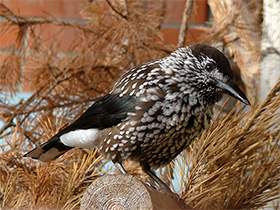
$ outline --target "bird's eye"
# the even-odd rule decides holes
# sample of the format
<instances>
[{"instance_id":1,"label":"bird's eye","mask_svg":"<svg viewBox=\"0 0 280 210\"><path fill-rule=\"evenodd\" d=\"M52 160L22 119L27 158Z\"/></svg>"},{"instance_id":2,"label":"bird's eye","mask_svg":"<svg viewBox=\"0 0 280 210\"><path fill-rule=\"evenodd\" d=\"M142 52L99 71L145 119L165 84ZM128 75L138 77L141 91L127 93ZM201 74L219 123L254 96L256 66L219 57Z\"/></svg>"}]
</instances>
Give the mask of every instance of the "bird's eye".
<instances>
[{"instance_id":1,"label":"bird's eye","mask_svg":"<svg viewBox=\"0 0 280 210\"><path fill-rule=\"evenodd\" d=\"M207 71L211 71L215 69L215 67L216 67L214 63L207 63L205 68L206 68Z\"/></svg>"}]
</instances>

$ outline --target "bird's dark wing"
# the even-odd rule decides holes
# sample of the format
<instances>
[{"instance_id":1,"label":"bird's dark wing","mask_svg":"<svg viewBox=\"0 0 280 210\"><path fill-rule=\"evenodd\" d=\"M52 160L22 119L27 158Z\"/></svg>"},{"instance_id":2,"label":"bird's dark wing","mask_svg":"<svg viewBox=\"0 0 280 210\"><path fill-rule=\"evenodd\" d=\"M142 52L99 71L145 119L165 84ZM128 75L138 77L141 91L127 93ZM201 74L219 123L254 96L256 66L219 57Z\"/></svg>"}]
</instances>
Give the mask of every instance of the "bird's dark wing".
<instances>
[{"instance_id":1,"label":"bird's dark wing","mask_svg":"<svg viewBox=\"0 0 280 210\"><path fill-rule=\"evenodd\" d=\"M111 127L118 124L127 117L127 113L135 110L134 98L129 96L123 98L118 95L111 95L109 94L104 97L95 103L87 110L75 121L67 127L63 129L50 139L48 141L29 152L24 155L24 157L31 157L35 159L38 159L44 162L48 162L55 159L67 151L73 148L69 146L64 145L60 140L60 136L66 133L80 129L88 129L92 128L101 129Z\"/></svg>"},{"instance_id":2,"label":"bird's dark wing","mask_svg":"<svg viewBox=\"0 0 280 210\"><path fill-rule=\"evenodd\" d=\"M56 136L59 136L71 131L79 129L87 129L94 128L101 129L111 127L118 124L127 117L127 112L134 112L135 103L135 99L130 96L123 97L119 97L119 95L114 95L108 94L99 100L95 103L89 108L75 121L67 127L60 131Z\"/></svg>"}]
</instances>

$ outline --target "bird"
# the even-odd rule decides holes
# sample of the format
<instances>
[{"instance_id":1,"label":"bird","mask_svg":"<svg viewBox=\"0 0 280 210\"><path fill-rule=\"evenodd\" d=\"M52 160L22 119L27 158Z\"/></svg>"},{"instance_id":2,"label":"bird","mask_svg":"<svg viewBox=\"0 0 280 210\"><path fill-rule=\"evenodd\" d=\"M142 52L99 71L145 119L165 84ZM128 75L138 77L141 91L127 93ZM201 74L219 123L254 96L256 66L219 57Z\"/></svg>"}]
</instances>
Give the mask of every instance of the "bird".
<instances>
[{"instance_id":1,"label":"bird","mask_svg":"<svg viewBox=\"0 0 280 210\"><path fill-rule=\"evenodd\" d=\"M113 85L111 91L96 102L71 124L60 131L46 142L25 154L24 157L29 157L46 162L50 162L75 147L86 148L96 148L106 159L111 160L122 173L128 174L122 163L126 160L132 160L139 163L143 171L149 175L161 189L169 189L167 185L155 174L154 170L166 165L174 159L195 140L200 133L210 125L214 105L221 99L224 94L228 94L245 104L250 105L249 101L241 90L233 81L233 74L227 57L219 50L211 46L200 43L177 49L166 57L134 67L122 74Z\"/></svg>"}]
</instances>

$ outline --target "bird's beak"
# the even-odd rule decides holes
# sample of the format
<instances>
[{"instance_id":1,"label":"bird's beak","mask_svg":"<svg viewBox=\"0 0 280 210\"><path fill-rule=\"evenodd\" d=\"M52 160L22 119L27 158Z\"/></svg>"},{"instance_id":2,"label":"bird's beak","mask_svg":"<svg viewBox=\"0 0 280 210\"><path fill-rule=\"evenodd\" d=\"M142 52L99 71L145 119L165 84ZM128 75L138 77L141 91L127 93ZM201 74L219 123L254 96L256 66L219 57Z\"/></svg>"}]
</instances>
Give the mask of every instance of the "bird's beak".
<instances>
[{"instance_id":1,"label":"bird's beak","mask_svg":"<svg viewBox=\"0 0 280 210\"><path fill-rule=\"evenodd\" d=\"M235 83L231 80L227 83L225 83L221 81L218 81L217 86L223 90L226 93L230 95L238 100L239 100L245 104L250 105L250 103L246 96L245 95Z\"/></svg>"}]
</instances>

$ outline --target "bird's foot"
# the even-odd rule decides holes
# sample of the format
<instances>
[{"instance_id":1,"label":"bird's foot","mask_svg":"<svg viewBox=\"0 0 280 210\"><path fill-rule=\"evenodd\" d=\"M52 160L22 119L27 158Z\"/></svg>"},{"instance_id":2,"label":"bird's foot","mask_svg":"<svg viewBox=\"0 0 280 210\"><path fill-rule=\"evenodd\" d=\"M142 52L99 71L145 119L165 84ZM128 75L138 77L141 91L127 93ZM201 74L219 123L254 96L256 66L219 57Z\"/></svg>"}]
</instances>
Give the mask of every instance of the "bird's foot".
<instances>
[{"instance_id":1,"label":"bird's foot","mask_svg":"<svg viewBox=\"0 0 280 210\"><path fill-rule=\"evenodd\" d=\"M158 190L162 193L171 197L179 202L182 201L182 200L177 193L172 192L170 188L166 186L161 186L160 190Z\"/></svg>"},{"instance_id":2,"label":"bird's foot","mask_svg":"<svg viewBox=\"0 0 280 210\"><path fill-rule=\"evenodd\" d=\"M157 186L146 181L144 183L149 186L159 191L160 191L158 187Z\"/></svg>"},{"instance_id":3,"label":"bird's foot","mask_svg":"<svg viewBox=\"0 0 280 210\"><path fill-rule=\"evenodd\" d=\"M170 188L166 187L162 187L160 190L160 192L174 199L175 200L181 205L182 209L185 209L186 207L186 205L183 199L182 200L178 194L171 191Z\"/></svg>"},{"instance_id":4,"label":"bird's foot","mask_svg":"<svg viewBox=\"0 0 280 210\"><path fill-rule=\"evenodd\" d=\"M144 183L149 186L155 189L163 194L167 195L177 200L178 202L180 199L180 198L178 194L172 192L169 187L165 186L165 185L158 187L157 185L149 183L150 182L145 181Z\"/></svg>"},{"instance_id":5,"label":"bird's foot","mask_svg":"<svg viewBox=\"0 0 280 210\"><path fill-rule=\"evenodd\" d=\"M144 183L149 186L155 189L163 194L164 194L172 198L182 205L182 209L185 209L185 202L181 199L177 193L172 192L170 188L166 185L160 186L160 189L157 185L149 183L150 182L145 181Z\"/></svg>"}]
</instances>

